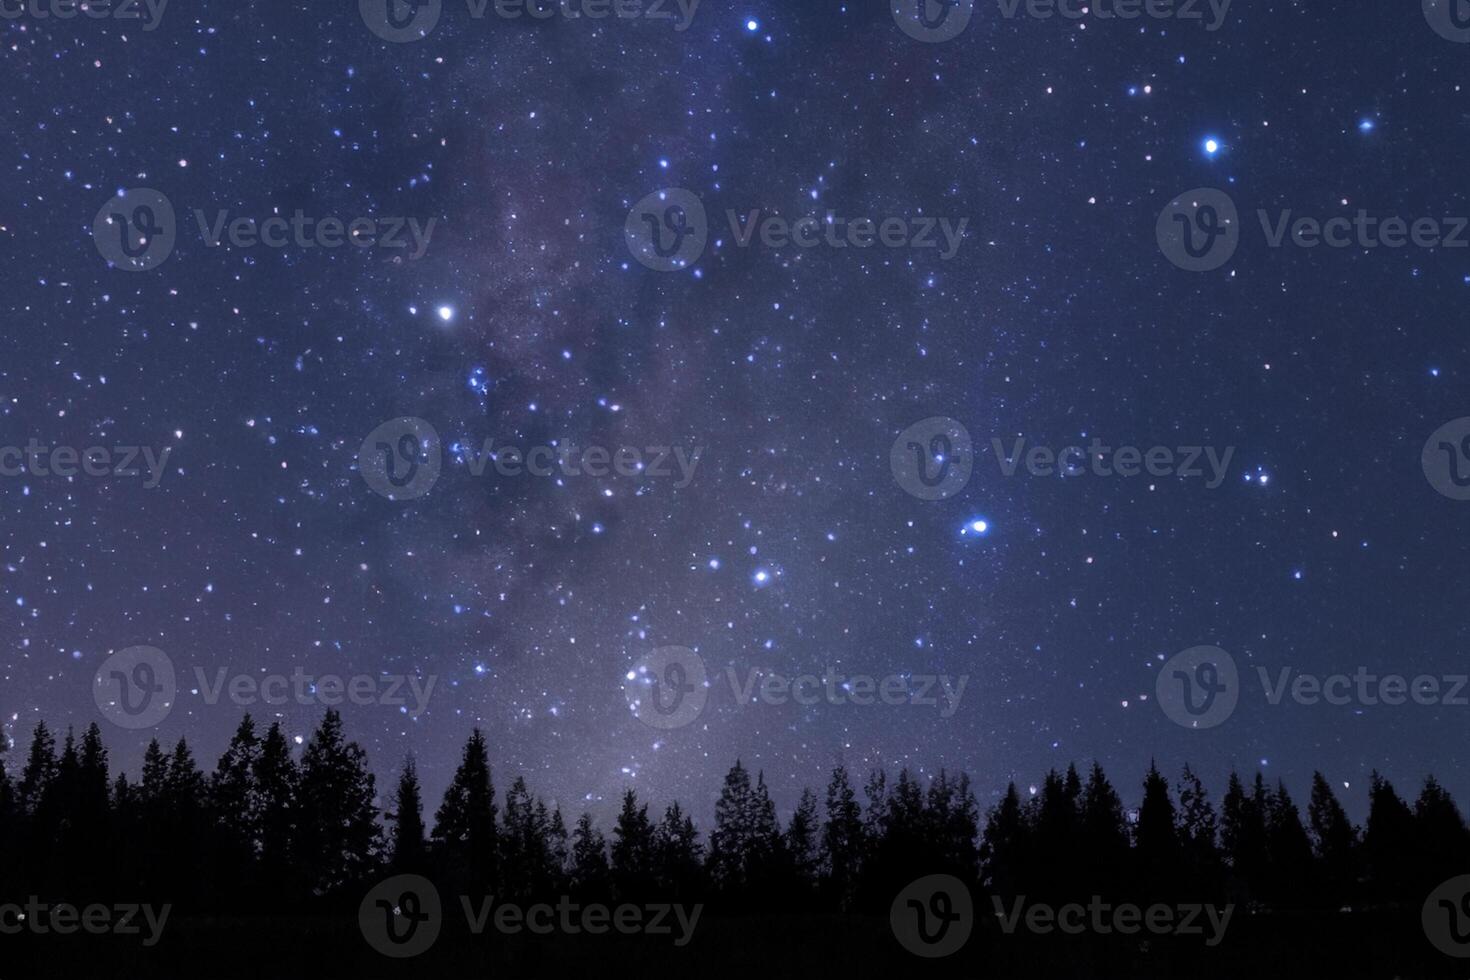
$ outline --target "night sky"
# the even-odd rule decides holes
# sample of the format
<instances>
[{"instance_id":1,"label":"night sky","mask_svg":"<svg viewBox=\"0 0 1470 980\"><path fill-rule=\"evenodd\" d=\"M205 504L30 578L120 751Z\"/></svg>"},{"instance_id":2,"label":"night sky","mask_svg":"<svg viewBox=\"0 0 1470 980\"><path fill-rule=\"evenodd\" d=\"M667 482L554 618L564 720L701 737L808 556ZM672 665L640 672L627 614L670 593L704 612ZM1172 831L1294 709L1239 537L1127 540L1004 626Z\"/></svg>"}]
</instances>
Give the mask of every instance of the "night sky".
<instances>
[{"instance_id":1,"label":"night sky","mask_svg":"<svg viewBox=\"0 0 1470 980\"><path fill-rule=\"evenodd\" d=\"M1319 767L1359 818L1374 768L1411 794L1430 770L1465 801L1465 705L1270 704L1256 670L1449 676L1468 671L1470 503L1436 490L1430 435L1470 413L1470 249L1459 247L1272 247L1257 216L1434 218L1447 230L1470 211L1463 161L1470 138L1470 46L1437 35L1417 5L1246 2L1200 20L1035 17L982 0L962 34L933 44L908 35L885 4L708 0L676 19L473 16L463 0L446 0L428 36L397 43L377 36L355 4L177 3L158 22L6 15L0 240L0 445L169 449L162 476L0 476L0 711L17 765L34 726L103 726L115 766L135 773L147 740L186 737L209 769L245 710L308 738L323 705L208 705L194 674L435 675L426 712L344 704L344 719L385 785L413 750L433 809L473 725L486 730L499 789L523 773L537 794L606 819L627 786L655 805L681 799L705 822L731 762L762 770L783 813L841 757L853 769L968 770L983 805L1067 762L1099 759L1132 805L1151 757L1171 777L1189 760L1217 795L1231 766L1283 779L1300 802ZM959 706L737 703L726 670L822 675L829 665L846 674L968 677ZM1003 474L991 442L1061 448L1234 447L1220 484L1206 477ZM429 239L403 248L206 243L194 210L207 217L413 218ZM473 475L470 452L493 445L699 450L689 474ZM1239 706L1223 725L1189 731L1160 710L1155 684L1169 657L1202 644L1227 650L1240 670ZM740 245L726 212L767 217L935 223L939 248ZM165 651L178 672L178 698L155 728L122 728L97 706L94 676L115 652L143 644ZM710 676L701 713L683 727L654 728L631 712L624 683L656 649L696 650ZM358 465L365 438L403 416L425 420L443 469L427 494L403 501L376 494ZM1197 188L1223 190L1238 210L1236 252L1206 272L1175 267L1155 233L1170 206L1191 217ZM172 254L143 272L106 259L108 200L143 187L162 193L177 216ZM905 491L900 434L936 416L962 425L974 449L971 477L939 500ZM664 208L680 188L707 210L703 253L666 264L630 248L646 210L665 229L699 216ZM964 231L948 259L939 225Z\"/></svg>"}]
</instances>

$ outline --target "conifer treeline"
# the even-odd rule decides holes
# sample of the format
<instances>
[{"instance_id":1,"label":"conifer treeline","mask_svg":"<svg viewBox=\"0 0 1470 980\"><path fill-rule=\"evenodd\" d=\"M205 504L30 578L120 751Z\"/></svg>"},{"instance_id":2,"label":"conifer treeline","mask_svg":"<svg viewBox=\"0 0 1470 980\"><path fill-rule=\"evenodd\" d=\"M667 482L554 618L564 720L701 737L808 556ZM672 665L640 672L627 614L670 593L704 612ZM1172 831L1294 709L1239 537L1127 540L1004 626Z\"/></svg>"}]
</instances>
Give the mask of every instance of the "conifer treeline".
<instances>
[{"instance_id":1,"label":"conifer treeline","mask_svg":"<svg viewBox=\"0 0 1470 980\"><path fill-rule=\"evenodd\" d=\"M1375 773L1366 826L1354 827L1325 778L1315 774L1305 819L1282 783L1270 788L1259 773L1248 786L1233 772L1218 810L1187 765L1174 787L1151 766L1137 813L1128 813L1103 770L1051 772L1027 799L1011 784L999 804L982 816L968 776L938 773L924 785L904 769L891 784L882 770L868 775L860 798L845 767L836 764L822 802L808 789L783 825L760 772L753 777L739 762L727 773L707 836L677 802L655 817L630 789L608 837L585 812L571 826L517 778L498 801L484 736L474 730L431 825L426 821L414 759L406 759L389 803L381 811L364 750L346 739L338 712L329 711L296 760L278 723L262 734L246 715L211 775L202 773L183 739L170 752L151 742L137 782L109 777L107 752L96 724L61 743L40 723L16 776L0 766L0 900L35 894L60 901L162 900L184 909L240 913L356 896L382 874L412 872L431 876L446 894L492 894L509 901L572 895L588 901L704 901L729 911L798 909L883 911L900 888L920 875L944 872L959 876L981 892L1050 902L1101 896L1120 901L1230 901L1277 909L1325 909L1418 903L1440 880L1470 870L1470 832L1450 796L1430 777L1412 807Z\"/></svg>"}]
</instances>

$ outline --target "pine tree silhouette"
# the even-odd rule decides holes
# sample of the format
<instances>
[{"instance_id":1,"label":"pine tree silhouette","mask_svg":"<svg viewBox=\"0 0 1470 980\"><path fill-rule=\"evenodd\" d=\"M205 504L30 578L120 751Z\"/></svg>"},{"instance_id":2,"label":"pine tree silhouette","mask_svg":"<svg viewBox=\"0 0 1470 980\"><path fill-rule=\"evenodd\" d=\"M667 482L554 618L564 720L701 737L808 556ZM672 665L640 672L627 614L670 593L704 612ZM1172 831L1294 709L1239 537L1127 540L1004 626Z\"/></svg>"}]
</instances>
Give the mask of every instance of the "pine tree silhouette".
<instances>
[{"instance_id":1,"label":"pine tree silhouette","mask_svg":"<svg viewBox=\"0 0 1470 980\"><path fill-rule=\"evenodd\" d=\"M467 893L484 894L493 891L496 880L496 866L499 848L495 798L485 738L477 727L466 743L459 766L437 812L431 838L435 862L445 880L453 882L456 889Z\"/></svg>"},{"instance_id":2,"label":"pine tree silhouette","mask_svg":"<svg viewBox=\"0 0 1470 980\"><path fill-rule=\"evenodd\" d=\"M625 791L610 845L585 812L569 835L560 810L537 798L522 776L512 781L499 819L484 736L473 731L426 840L417 763L406 757L390 804L380 810L364 751L346 738L339 714L328 711L296 762L279 723L261 738L247 715L206 780L184 739L167 752L155 739L148 744L136 784L120 773L109 782L108 750L97 726L63 736L59 750L47 726L38 724L18 779L0 764L0 885L20 894L75 894L173 902L195 914L252 915L263 905L300 914L352 905L366 883L388 873L426 873L446 895L496 895L501 901L544 902L566 893L583 902L708 902L721 914L801 915L832 910L884 914L897 891L916 878L944 871L969 883L977 903L986 895L1042 901L1235 901L1291 916L1334 915L1344 905L1414 917L1429 890L1453 874L1470 873L1470 831L1452 797L1430 776L1411 809L1376 772L1370 784L1368 823L1361 839L1323 775L1314 773L1306 823L1283 783L1269 789L1258 773L1249 789L1232 772L1218 818L1198 776L1187 765L1174 786L1151 763L1131 830L1119 795L1097 763L1083 782L1075 767L1047 773L1027 803L1013 782L984 818L984 831L968 775L871 772L866 784L867 810L860 809L844 766L833 767L822 822L815 793L804 789L784 822L761 771L752 776L738 759L726 775L707 845L681 803L671 802L655 825L634 790Z\"/></svg>"},{"instance_id":3,"label":"pine tree silhouette","mask_svg":"<svg viewBox=\"0 0 1470 980\"><path fill-rule=\"evenodd\" d=\"M611 871L614 890L621 901L643 901L652 890L653 884L652 859L652 829L645 804L640 805L635 792L629 788L624 794L621 809L615 825L611 849Z\"/></svg>"},{"instance_id":4,"label":"pine tree silhouette","mask_svg":"<svg viewBox=\"0 0 1470 980\"><path fill-rule=\"evenodd\" d=\"M389 852L390 867L397 873L422 873L427 870L427 845L420 788L414 757L410 753L405 759L394 798L392 809L384 818L393 824Z\"/></svg>"},{"instance_id":5,"label":"pine tree silhouette","mask_svg":"<svg viewBox=\"0 0 1470 980\"><path fill-rule=\"evenodd\" d=\"M381 852L381 831L378 825L374 776L366 769L366 754L357 743L344 740L340 713L329 709L302 754L299 798L301 818L298 834L302 847L297 857L305 873L312 894L327 894L365 881Z\"/></svg>"},{"instance_id":6,"label":"pine tree silhouette","mask_svg":"<svg viewBox=\"0 0 1470 980\"><path fill-rule=\"evenodd\" d=\"M1358 834L1322 773L1314 771L1308 813L1314 856L1318 864L1318 881L1320 892L1316 900L1317 904L1340 907L1356 905L1359 871Z\"/></svg>"},{"instance_id":7,"label":"pine tree silhouette","mask_svg":"<svg viewBox=\"0 0 1470 980\"><path fill-rule=\"evenodd\" d=\"M591 815L585 812L580 816L572 835L571 872L571 887L583 901L606 901L611 895L611 879L605 837L594 825Z\"/></svg>"},{"instance_id":8,"label":"pine tree silhouette","mask_svg":"<svg viewBox=\"0 0 1470 980\"><path fill-rule=\"evenodd\" d=\"M826 890L830 904L840 909L847 909L853 901L864 849L862 815L845 767L839 763L834 766L826 794L825 808L826 820L822 828L820 866L825 873Z\"/></svg>"}]
</instances>

